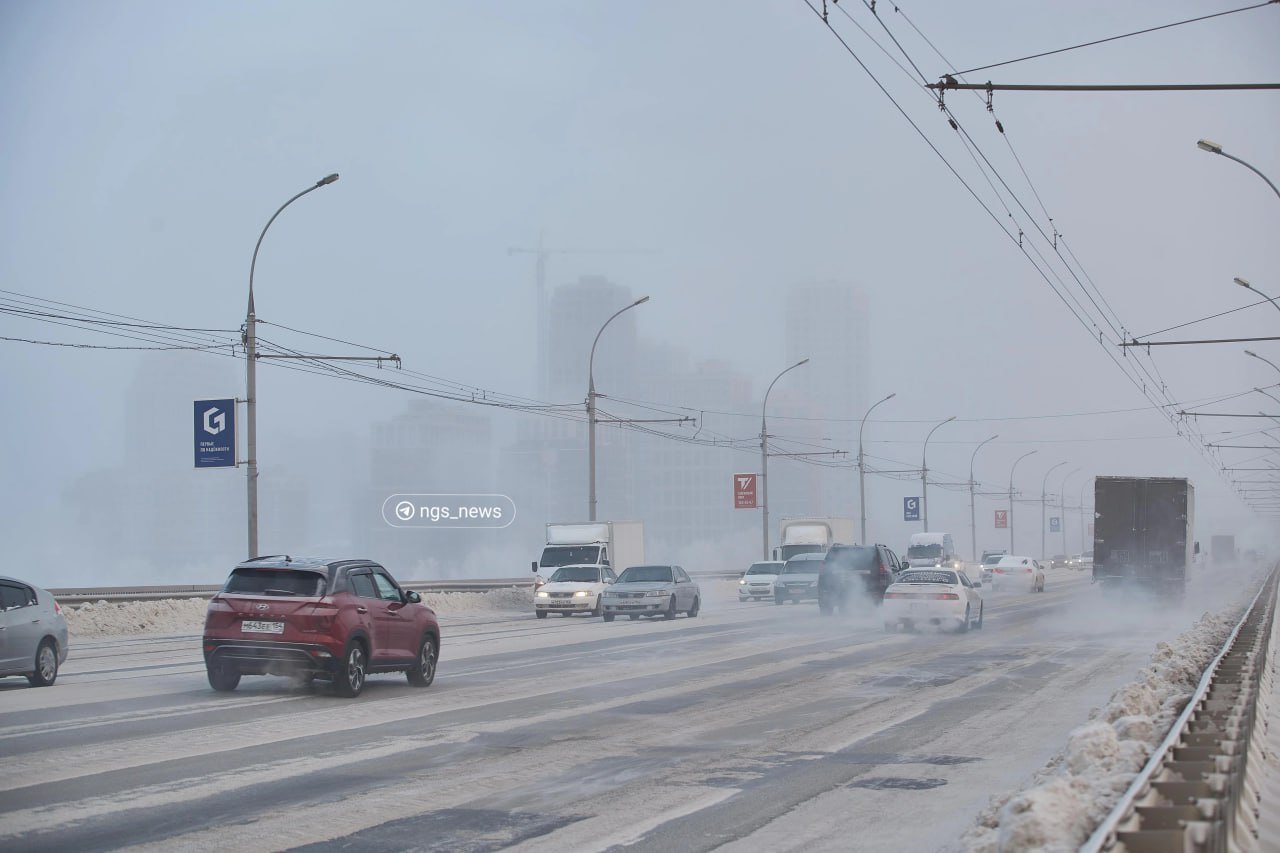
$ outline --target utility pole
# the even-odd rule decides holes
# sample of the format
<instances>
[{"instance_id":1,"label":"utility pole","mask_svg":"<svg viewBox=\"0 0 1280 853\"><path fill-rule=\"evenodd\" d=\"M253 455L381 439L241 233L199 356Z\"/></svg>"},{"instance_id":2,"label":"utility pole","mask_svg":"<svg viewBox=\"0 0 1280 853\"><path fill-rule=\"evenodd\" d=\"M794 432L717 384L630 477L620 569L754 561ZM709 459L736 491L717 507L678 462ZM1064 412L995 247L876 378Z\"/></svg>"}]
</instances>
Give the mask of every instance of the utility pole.
<instances>
[{"instance_id":1,"label":"utility pole","mask_svg":"<svg viewBox=\"0 0 1280 853\"><path fill-rule=\"evenodd\" d=\"M1038 452L1034 450L1023 455L1016 460L1011 468L1009 488L1009 506L1007 518L1010 538L1010 543L1009 554L1014 555L1017 553L1015 549L1014 530L1014 473L1018 464L1024 459Z\"/></svg>"},{"instance_id":2,"label":"utility pole","mask_svg":"<svg viewBox=\"0 0 1280 853\"><path fill-rule=\"evenodd\" d=\"M975 490L976 484L974 474L974 461L978 452L983 446L999 437L998 433L978 444L971 456L971 462L969 482L971 517L971 536L973 560L976 564L978 558L978 552L976 538Z\"/></svg>"},{"instance_id":3,"label":"utility pole","mask_svg":"<svg viewBox=\"0 0 1280 853\"><path fill-rule=\"evenodd\" d=\"M768 436L766 419L767 401L774 385L787 373L807 363L810 359L806 357L801 361L783 370L773 379L765 393L762 404L761 432L760 436L761 460L762 526L762 560L769 561L768 475L767 470L767 463L769 455L767 447L767 440Z\"/></svg>"},{"instance_id":4,"label":"utility pole","mask_svg":"<svg viewBox=\"0 0 1280 853\"><path fill-rule=\"evenodd\" d=\"M1042 523L1041 527L1042 537L1041 560L1046 559L1046 530L1047 526L1046 507L1046 500L1047 480L1050 474L1055 470L1069 463L1065 461L1057 464L1048 469L1042 482Z\"/></svg>"},{"instance_id":5,"label":"utility pole","mask_svg":"<svg viewBox=\"0 0 1280 853\"><path fill-rule=\"evenodd\" d=\"M939 428L947 423L956 420L956 416L952 416L938 424L932 428L926 437L923 448L921 473L922 483L922 520L923 526L922 530L926 532L929 530L928 521L927 478L927 447L929 440L934 432Z\"/></svg>"}]
</instances>

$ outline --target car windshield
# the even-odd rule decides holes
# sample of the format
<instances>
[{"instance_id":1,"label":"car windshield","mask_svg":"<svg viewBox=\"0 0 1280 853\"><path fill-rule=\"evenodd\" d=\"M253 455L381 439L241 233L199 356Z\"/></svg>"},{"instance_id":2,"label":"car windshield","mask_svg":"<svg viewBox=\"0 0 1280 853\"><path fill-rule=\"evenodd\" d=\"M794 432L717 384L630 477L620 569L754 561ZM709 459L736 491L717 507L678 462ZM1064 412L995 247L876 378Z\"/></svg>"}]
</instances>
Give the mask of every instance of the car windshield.
<instances>
[{"instance_id":1,"label":"car windshield","mask_svg":"<svg viewBox=\"0 0 1280 853\"><path fill-rule=\"evenodd\" d=\"M948 584L953 585L959 583L956 573L947 571L911 571L903 574L897 579L896 583L921 584Z\"/></svg>"},{"instance_id":2,"label":"car windshield","mask_svg":"<svg viewBox=\"0 0 1280 853\"><path fill-rule=\"evenodd\" d=\"M598 583L600 579L600 572L598 568L587 566L571 566L557 569L550 578L550 582L575 582Z\"/></svg>"},{"instance_id":3,"label":"car windshield","mask_svg":"<svg viewBox=\"0 0 1280 853\"><path fill-rule=\"evenodd\" d=\"M880 566L876 547L863 546L858 547L834 548L829 551L824 561L826 565L846 570L859 571L874 571Z\"/></svg>"},{"instance_id":4,"label":"car windshield","mask_svg":"<svg viewBox=\"0 0 1280 853\"><path fill-rule=\"evenodd\" d=\"M942 545L936 543L932 544L920 544L908 546L908 558L936 558L942 556Z\"/></svg>"},{"instance_id":5,"label":"car windshield","mask_svg":"<svg viewBox=\"0 0 1280 853\"><path fill-rule=\"evenodd\" d=\"M787 561L782 570L782 574L814 574L818 572L822 564L822 560L808 559L801 560L797 559Z\"/></svg>"},{"instance_id":6,"label":"car windshield","mask_svg":"<svg viewBox=\"0 0 1280 853\"><path fill-rule=\"evenodd\" d=\"M747 575L753 575L764 574L775 575L779 573L780 564L767 562L757 563L751 565L746 572Z\"/></svg>"},{"instance_id":7,"label":"car windshield","mask_svg":"<svg viewBox=\"0 0 1280 853\"><path fill-rule=\"evenodd\" d=\"M1013 556L1002 557L998 564L1003 567L1009 567L1030 566L1030 560L1027 558Z\"/></svg>"},{"instance_id":8,"label":"car windshield","mask_svg":"<svg viewBox=\"0 0 1280 853\"><path fill-rule=\"evenodd\" d=\"M596 545L588 546L547 546L544 550L540 563L541 568L554 568L569 565L596 565L599 561L600 546Z\"/></svg>"},{"instance_id":9,"label":"car windshield","mask_svg":"<svg viewBox=\"0 0 1280 853\"><path fill-rule=\"evenodd\" d=\"M316 572L284 569L238 568L233 571L224 588L223 592L250 595L311 596L323 595L327 579L325 575Z\"/></svg>"},{"instance_id":10,"label":"car windshield","mask_svg":"<svg viewBox=\"0 0 1280 853\"><path fill-rule=\"evenodd\" d=\"M618 579L618 583L668 582L672 582L672 570L670 566L633 566L625 569Z\"/></svg>"},{"instance_id":11,"label":"car windshield","mask_svg":"<svg viewBox=\"0 0 1280 853\"><path fill-rule=\"evenodd\" d=\"M983 559L983 565L994 565L1000 562L1003 556L1004 555L991 555Z\"/></svg>"}]
</instances>

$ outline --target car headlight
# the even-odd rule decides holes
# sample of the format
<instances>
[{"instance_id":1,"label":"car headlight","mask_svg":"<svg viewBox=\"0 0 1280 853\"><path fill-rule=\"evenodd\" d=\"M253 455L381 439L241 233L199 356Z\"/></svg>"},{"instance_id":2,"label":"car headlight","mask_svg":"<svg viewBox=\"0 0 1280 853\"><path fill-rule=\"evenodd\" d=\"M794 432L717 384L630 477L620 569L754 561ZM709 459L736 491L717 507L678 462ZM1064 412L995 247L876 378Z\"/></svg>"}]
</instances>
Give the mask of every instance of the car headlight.
<instances>
[{"instance_id":1,"label":"car headlight","mask_svg":"<svg viewBox=\"0 0 1280 853\"><path fill-rule=\"evenodd\" d=\"M536 593L536 597L541 598L548 598L550 594L544 591L540 591Z\"/></svg>"},{"instance_id":2,"label":"car headlight","mask_svg":"<svg viewBox=\"0 0 1280 853\"><path fill-rule=\"evenodd\" d=\"M665 597L669 595L669 590L653 590L646 593L647 597Z\"/></svg>"},{"instance_id":3,"label":"car headlight","mask_svg":"<svg viewBox=\"0 0 1280 853\"><path fill-rule=\"evenodd\" d=\"M739 580L740 585L745 585L749 582L744 578Z\"/></svg>"},{"instance_id":4,"label":"car headlight","mask_svg":"<svg viewBox=\"0 0 1280 853\"><path fill-rule=\"evenodd\" d=\"M577 598L590 596L591 592L583 590L574 591L573 597Z\"/></svg>"}]
</instances>

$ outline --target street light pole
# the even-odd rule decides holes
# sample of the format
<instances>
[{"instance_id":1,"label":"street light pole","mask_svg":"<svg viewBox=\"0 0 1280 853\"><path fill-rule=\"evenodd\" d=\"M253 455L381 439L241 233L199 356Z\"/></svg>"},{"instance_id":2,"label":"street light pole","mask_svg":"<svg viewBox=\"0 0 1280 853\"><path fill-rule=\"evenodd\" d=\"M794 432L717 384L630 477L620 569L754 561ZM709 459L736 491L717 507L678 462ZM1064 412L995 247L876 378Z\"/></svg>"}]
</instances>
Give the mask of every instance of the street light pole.
<instances>
[{"instance_id":1,"label":"street light pole","mask_svg":"<svg viewBox=\"0 0 1280 853\"><path fill-rule=\"evenodd\" d=\"M1203 150L1219 155L1239 163L1252 171L1260 177L1268 184L1278 197L1280 197L1280 191L1272 181L1264 174L1252 165L1241 159L1226 153L1220 145L1208 140L1202 139L1197 142L1197 146Z\"/></svg>"},{"instance_id":2,"label":"street light pole","mask_svg":"<svg viewBox=\"0 0 1280 853\"><path fill-rule=\"evenodd\" d=\"M248 559L258 557L258 461L256 445L256 363L257 359L256 334L256 314L254 296L254 276L259 249L270 226L285 208L303 196L319 188L335 182L340 177L336 172L319 180L315 184L296 194L279 207L266 223L256 243L251 262L247 309L243 339L246 355L246 448L247 528Z\"/></svg>"},{"instance_id":3,"label":"street light pole","mask_svg":"<svg viewBox=\"0 0 1280 853\"><path fill-rule=\"evenodd\" d=\"M1047 524L1046 513L1046 498L1047 480L1050 474L1055 470L1069 463L1065 461L1057 464L1048 469L1042 482L1042 523L1041 527L1042 537L1041 560L1046 559L1046 528Z\"/></svg>"},{"instance_id":4,"label":"street light pole","mask_svg":"<svg viewBox=\"0 0 1280 853\"><path fill-rule=\"evenodd\" d=\"M998 438L998 434L990 437L977 445L971 456L971 461L969 483L971 519L971 536L973 560L976 564L978 557L978 552L976 540L975 488L974 463L978 451L986 444Z\"/></svg>"},{"instance_id":5,"label":"street light pole","mask_svg":"<svg viewBox=\"0 0 1280 853\"><path fill-rule=\"evenodd\" d=\"M1066 523L1065 486L1070 477L1079 472L1081 468L1075 468L1064 477L1060 492L1060 531L1062 535L1062 554L1067 555L1068 549L1067 544Z\"/></svg>"},{"instance_id":6,"label":"street light pole","mask_svg":"<svg viewBox=\"0 0 1280 853\"><path fill-rule=\"evenodd\" d=\"M593 370L595 350L601 335L610 323L622 313L648 301L650 297L646 295L616 312L602 325L593 342L589 359L589 385L586 405L588 417L589 435L588 439L589 495L589 521L595 521L597 513L596 474L596 407L595 400L597 396L594 384Z\"/></svg>"},{"instance_id":7,"label":"street light pole","mask_svg":"<svg viewBox=\"0 0 1280 853\"><path fill-rule=\"evenodd\" d=\"M1251 356L1268 364L1280 374L1280 366L1278 366L1273 362L1249 350L1244 350L1244 352L1247 356Z\"/></svg>"},{"instance_id":8,"label":"street light pole","mask_svg":"<svg viewBox=\"0 0 1280 853\"><path fill-rule=\"evenodd\" d=\"M928 520L927 481L927 449L928 443L933 433L939 428L947 423L956 420L956 416L951 416L933 427L927 435L924 444L922 456L922 467L921 471L922 479L922 513L923 531L929 531Z\"/></svg>"},{"instance_id":9,"label":"street light pole","mask_svg":"<svg viewBox=\"0 0 1280 853\"><path fill-rule=\"evenodd\" d=\"M1016 460L1011 468L1009 488L1009 507L1007 520L1010 534L1010 542L1009 555L1016 555L1014 535L1014 473L1019 462L1039 451L1033 450L1023 455Z\"/></svg>"},{"instance_id":10,"label":"street light pole","mask_svg":"<svg viewBox=\"0 0 1280 853\"><path fill-rule=\"evenodd\" d=\"M806 358L780 372L769 385L763 400L762 407L761 432L760 437L761 459L762 527L762 560L769 560L768 484L767 465L768 454L767 449L767 435L766 414L768 398L774 386L783 375L807 363L810 359Z\"/></svg>"},{"instance_id":11,"label":"street light pole","mask_svg":"<svg viewBox=\"0 0 1280 853\"><path fill-rule=\"evenodd\" d=\"M859 432L859 445L857 466L859 473L859 495L861 528L859 544L867 544L866 525L865 494L865 467L863 447L863 431L868 417L875 408L896 396L896 391L883 398L869 408L862 419Z\"/></svg>"}]
</instances>

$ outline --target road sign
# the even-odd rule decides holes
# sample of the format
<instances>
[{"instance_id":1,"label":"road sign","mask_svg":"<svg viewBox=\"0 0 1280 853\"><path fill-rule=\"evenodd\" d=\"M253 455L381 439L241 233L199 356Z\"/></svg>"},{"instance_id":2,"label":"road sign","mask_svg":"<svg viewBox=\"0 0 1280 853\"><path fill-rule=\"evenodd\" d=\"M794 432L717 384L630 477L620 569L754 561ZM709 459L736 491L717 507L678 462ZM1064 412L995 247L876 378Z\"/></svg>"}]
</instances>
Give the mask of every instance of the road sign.
<instances>
[{"instance_id":1,"label":"road sign","mask_svg":"<svg viewBox=\"0 0 1280 853\"><path fill-rule=\"evenodd\" d=\"M1008 529L1008 510L995 510L995 528L1000 529Z\"/></svg>"},{"instance_id":2,"label":"road sign","mask_svg":"<svg viewBox=\"0 0 1280 853\"><path fill-rule=\"evenodd\" d=\"M903 500L904 521L920 521L920 503L921 499L918 497L904 497Z\"/></svg>"},{"instance_id":3,"label":"road sign","mask_svg":"<svg viewBox=\"0 0 1280 853\"><path fill-rule=\"evenodd\" d=\"M1061 521L1060 517L1049 517L1049 531L1053 533L1057 533L1061 532Z\"/></svg>"},{"instance_id":4,"label":"road sign","mask_svg":"<svg viewBox=\"0 0 1280 853\"><path fill-rule=\"evenodd\" d=\"M757 507L757 475L752 473L733 474L734 507L738 509L753 509Z\"/></svg>"},{"instance_id":5,"label":"road sign","mask_svg":"<svg viewBox=\"0 0 1280 853\"><path fill-rule=\"evenodd\" d=\"M194 467L202 468L236 467L235 399L198 400L194 402Z\"/></svg>"}]
</instances>

